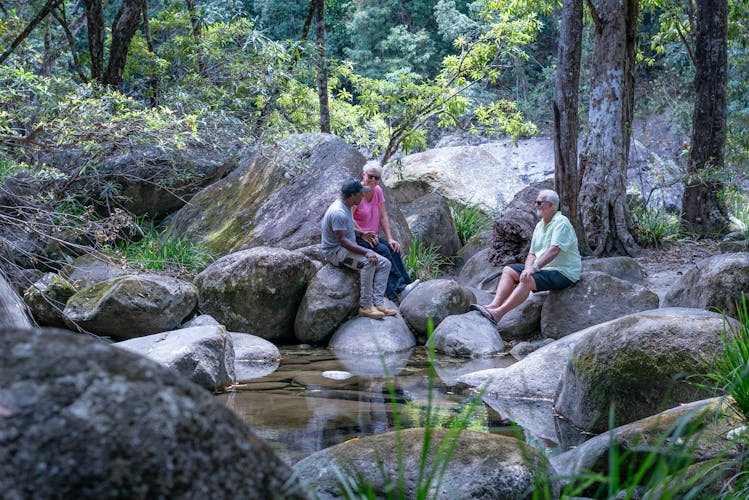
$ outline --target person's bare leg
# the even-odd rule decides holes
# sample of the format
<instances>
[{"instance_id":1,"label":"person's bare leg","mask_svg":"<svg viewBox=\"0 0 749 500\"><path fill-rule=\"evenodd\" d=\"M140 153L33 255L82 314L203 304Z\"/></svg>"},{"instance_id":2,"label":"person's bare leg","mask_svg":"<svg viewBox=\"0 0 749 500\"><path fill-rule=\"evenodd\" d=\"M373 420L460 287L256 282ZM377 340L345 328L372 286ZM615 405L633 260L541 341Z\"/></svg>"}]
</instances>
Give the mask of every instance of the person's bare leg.
<instances>
[{"instance_id":1,"label":"person's bare leg","mask_svg":"<svg viewBox=\"0 0 749 500\"><path fill-rule=\"evenodd\" d=\"M504 266L494 298L490 304L486 305L486 308L495 309L501 306L514 290L516 284L519 280L519 274L514 270L508 266Z\"/></svg>"},{"instance_id":2,"label":"person's bare leg","mask_svg":"<svg viewBox=\"0 0 749 500\"><path fill-rule=\"evenodd\" d=\"M501 320L504 315L524 302L528 297L531 291L535 289L535 283L531 277L525 283L521 281L506 300L498 307L491 307L487 306L487 308L492 314L497 323Z\"/></svg>"}]
</instances>

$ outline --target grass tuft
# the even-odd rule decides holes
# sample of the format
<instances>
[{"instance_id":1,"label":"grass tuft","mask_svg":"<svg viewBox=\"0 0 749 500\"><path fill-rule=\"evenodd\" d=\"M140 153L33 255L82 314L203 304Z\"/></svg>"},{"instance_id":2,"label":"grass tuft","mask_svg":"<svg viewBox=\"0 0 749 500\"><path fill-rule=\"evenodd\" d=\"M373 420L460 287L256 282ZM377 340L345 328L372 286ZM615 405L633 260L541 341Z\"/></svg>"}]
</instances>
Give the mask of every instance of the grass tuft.
<instances>
[{"instance_id":1,"label":"grass tuft","mask_svg":"<svg viewBox=\"0 0 749 500\"><path fill-rule=\"evenodd\" d=\"M452 259L442 256L433 244L426 246L419 237L415 237L404 256L406 269L411 277L416 277L424 281L436 278L440 273L441 267L452 265Z\"/></svg>"},{"instance_id":2,"label":"grass tuft","mask_svg":"<svg viewBox=\"0 0 749 500\"><path fill-rule=\"evenodd\" d=\"M464 206L454 202L450 202L449 206L461 244L464 245L473 237L483 231L491 228L493 220L491 216L475 205L470 205Z\"/></svg>"}]
</instances>

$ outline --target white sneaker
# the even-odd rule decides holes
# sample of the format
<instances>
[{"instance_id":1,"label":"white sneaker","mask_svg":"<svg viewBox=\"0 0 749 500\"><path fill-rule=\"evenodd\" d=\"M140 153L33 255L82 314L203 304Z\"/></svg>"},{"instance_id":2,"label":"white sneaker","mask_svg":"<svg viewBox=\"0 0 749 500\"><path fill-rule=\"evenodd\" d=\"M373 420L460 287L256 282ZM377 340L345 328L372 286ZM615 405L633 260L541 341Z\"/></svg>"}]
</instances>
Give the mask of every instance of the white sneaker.
<instances>
[{"instance_id":1,"label":"white sneaker","mask_svg":"<svg viewBox=\"0 0 749 500\"><path fill-rule=\"evenodd\" d=\"M398 298L399 302L402 302L411 291L420 283L420 279L416 279L411 283L406 286L403 291L399 294Z\"/></svg>"}]
</instances>

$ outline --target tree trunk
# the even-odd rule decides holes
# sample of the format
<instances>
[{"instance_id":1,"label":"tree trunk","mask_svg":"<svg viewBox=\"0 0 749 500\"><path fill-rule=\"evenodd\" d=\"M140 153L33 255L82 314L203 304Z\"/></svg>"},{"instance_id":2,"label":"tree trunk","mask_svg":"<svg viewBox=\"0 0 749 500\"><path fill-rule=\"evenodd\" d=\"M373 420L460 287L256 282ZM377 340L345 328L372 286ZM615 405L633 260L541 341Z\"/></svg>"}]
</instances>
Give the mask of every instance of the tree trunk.
<instances>
[{"instance_id":1,"label":"tree trunk","mask_svg":"<svg viewBox=\"0 0 749 500\"><path fill-rule=\"evenodd\" d=\"M102 4L102 0L85 0L85 4L87 23L87 32L89 48L89 52L91 60L91 79L102 82L103 74L104 46L104 17Z\"/></svg>"},{"instance_id":2,"label":"tree trunk","mask_svg":"<svg viewBox=\"0 0 749 500\"><path fill-rule=\"evenodd\" d=\"M695 71L695 95L692 122L692 144L687 169L688 175L682 199L684 227L687 231L704 235L713 234L726 234L729 225L727 208L719 196L723 188L718 175L724 166L725 155L727 107L727 0L698 0L694 57Z\"/></svg>"},{"instance_id":3,"label":"tree trunk","mask_svg":"<svg viewBox=\"0 0 749 500\"><path fill-rule=\"evenodd\" d=\"M563 4L553 108L555 164L555 189L560 197L560 209L570 220L577 233L578 241L584 241L583 229L578 212L577 200L580 189L580 177L578 171L578 137L579 125L578 104L583 22L583 0L564 0Z\"/></svg>"},{"instance_id":4,"label":"tree trunk","mask_svg":"<svg viewBox=\"0 0 749 500\"><path fill-rule=\"evenodd\" d=\"M202 35L202 24L197 12L196 6L197 0L185 0L192 28L192 33L195 40L196 54L196 59L199 75L204 78L207 76L203 54Z\"/></svg>"},{"instance_id":5,"label":"tree trunk","mask_svg":"<svg viewBox=\"0 0 749 500\"><path fill-rule=\"evenodd\" d=\"M631 233L631 221L626 200L626 174L629 152L633 106L634 79L633 75L638 9L638 0L600 0L595 6L593 0L587 0L594 23L594 49L589 109L589 131L580 161L581 188L579 198L579 209L585 235L584 241L580 243L584 252L597 256L606 255L637 255L640 250Z\"/></svg>"},{"instance_id":6,"label":"tree trunk","mask_svg":"<svg viewBox=\"0 0 749 500\"><path fill-rule=\"evenodd\" d=\"M147 47L150 54L155 55L155 51L149 23L148 12L148 0L142 0L143 31L147 42ZM156 76L151 76L150 79L151 93L149 97L151 108L155 107L157 102L158 86L158 82Z\"/></svg>"},{"instance_id":7,"label":"tree trunk","mask_svg":"<svg viewBox=\"0 0 749 500\"><path fill-rule=\"evenodd\" d=\"M142 0L124 0L114 19L112 29L112 40L107 68L103 80L105 84L115 87L119 86L122 78L131 41L138 27L139 22L142 10Z\"/></svg>"},{"instance_id":8,"label":"tree trunk","mask_svg":"<svg viewBox=\"0 0 749 500\"><path fill-rule=\"evenodd\" d=\"M331 133L330 115L328 95L327 64L325 34L326 29L324 13L324 0L313 0L317 3L316 8L316 36L317 48L319 60L317 77L320 118L320 131L324 133Z\"/></svg>"}]
</instances>

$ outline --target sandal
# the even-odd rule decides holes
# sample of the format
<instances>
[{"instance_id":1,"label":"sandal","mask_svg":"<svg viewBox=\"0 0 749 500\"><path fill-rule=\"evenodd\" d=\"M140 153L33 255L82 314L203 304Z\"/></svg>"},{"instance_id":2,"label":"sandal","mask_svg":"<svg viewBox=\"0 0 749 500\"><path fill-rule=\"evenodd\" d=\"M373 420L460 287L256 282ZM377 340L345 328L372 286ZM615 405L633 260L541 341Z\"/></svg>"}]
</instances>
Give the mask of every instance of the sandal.
<instances>
[{"instance_id":1,"label":"sandal","mask_svg":"<svg viewBox=\"0 0 749 500\"><path fill-rule=\"evenodd\" d=\"M476 304L472 304L469 309L477 311L483 316L487 319L495 326L497 326L497 322L493 315L486 307Z\"/></svg>"}]
</instances>

